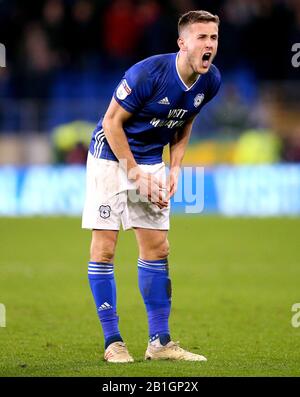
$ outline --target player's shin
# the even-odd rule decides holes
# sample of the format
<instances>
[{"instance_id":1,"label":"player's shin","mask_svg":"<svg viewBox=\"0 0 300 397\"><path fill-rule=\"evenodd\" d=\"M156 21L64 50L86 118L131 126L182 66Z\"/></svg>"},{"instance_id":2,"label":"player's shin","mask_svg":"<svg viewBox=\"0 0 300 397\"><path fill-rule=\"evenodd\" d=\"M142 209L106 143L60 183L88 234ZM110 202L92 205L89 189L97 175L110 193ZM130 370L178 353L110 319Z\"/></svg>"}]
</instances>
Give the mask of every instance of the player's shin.
<instances>
[{"instance_id":1,"label":"player's shin","mask_svg":"<svg viewBox=\"0 0 300 397\"><path fill-rule=\"evenodd\" d=\"M88 271L88 276L89 282L96 306L98 316L102 325L105 341L105 349L112 343L118 341L122 341L118 326L118 318L116 310L116 288L114 276L114 269L113 264L101 262L89 262Z\"/></svg>"},{"instance_id":2,"label":"player's shin","mask_svg":"<svg viewBox=\"0 0 300 397\"><path fill-rule=\"evenodd\" d=\"M168 324L171 306L171 283L168 272L168 263L167 259L152 261L144 259L138 259L138 272L139 286L147 311L149 331L150 340L152 341L158 338L161 344L164 345L170 341L170 337L169 324Z\"/></svg>"}]
</instances>

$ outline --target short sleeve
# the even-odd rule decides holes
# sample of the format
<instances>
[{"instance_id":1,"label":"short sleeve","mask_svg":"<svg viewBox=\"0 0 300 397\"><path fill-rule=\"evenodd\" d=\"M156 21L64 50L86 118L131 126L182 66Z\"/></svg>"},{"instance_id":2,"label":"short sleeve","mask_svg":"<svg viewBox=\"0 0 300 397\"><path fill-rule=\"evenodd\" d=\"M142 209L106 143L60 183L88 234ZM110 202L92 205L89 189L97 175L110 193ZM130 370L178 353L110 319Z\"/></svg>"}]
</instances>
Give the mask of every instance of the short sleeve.
<instances>
[{"instance_id":1,"label":"short sleeve","mask_svg":"<svg viewBox=\"0 0 300 397\"><path fill-rule=\"evenodd\" d=\"M114 97L117 102L128 112L133 113L140 109L151 95L153 89L153 85L152 78L144 67L138 64L132 66L129 70L127 70L121 81L117 87L114 92Z\"/></svg>"}]
</instances>

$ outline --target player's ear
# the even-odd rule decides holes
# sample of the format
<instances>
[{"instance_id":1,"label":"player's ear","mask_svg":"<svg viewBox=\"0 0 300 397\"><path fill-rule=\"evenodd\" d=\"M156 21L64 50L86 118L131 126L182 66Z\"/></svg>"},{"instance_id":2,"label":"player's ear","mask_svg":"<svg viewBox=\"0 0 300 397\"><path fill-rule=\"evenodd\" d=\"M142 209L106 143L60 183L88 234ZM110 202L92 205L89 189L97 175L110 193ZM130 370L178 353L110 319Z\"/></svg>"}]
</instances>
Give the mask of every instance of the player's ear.
<instances>
[{"instance_id":1,"label":"player's ear","mask_svg":"<svg viewBox=\"0 0 300 397\"><path fill-rule=\"evenodd\" d=\"M185 43L185 41L183 37L179 37L177 41L177 43L181 51L186 51L187 49Z\"/></svg>"}]
</instances>

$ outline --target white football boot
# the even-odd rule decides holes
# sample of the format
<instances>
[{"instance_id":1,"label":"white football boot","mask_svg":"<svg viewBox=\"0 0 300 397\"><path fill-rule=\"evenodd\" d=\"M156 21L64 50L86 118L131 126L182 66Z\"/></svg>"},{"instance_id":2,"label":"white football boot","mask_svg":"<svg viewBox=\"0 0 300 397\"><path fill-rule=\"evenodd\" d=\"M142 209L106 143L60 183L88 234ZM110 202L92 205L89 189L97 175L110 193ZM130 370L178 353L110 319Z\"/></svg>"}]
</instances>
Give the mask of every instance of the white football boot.
<instances>
[{"instance_id":1,"label":"white football boot","mask_svg":"<svg viewBox=\"0 0 300 397\"><path fill-rule=\"evenodd\" d=\"M154 341L149 343L145 355L145 360L172 360L195 361L207 361L206 357L202 355L197 354L189 352L180 347L178 342L169 341L166 345L161 345L159 338Z\"/></svg>"},{"instance_id":2,"label":"white football boot","mask_svg":"<svg viewBox=\"0 0 300 397\"><path fill-rule=\"evenodd\" d=\"M124 343L120 341L116 341L118 342L111 343L107 348L105 351L104 355L104 359L108 362L115 363L125 363L134 362L134 360L129 353L125 343Z\"/></svg>"}]
</instances>

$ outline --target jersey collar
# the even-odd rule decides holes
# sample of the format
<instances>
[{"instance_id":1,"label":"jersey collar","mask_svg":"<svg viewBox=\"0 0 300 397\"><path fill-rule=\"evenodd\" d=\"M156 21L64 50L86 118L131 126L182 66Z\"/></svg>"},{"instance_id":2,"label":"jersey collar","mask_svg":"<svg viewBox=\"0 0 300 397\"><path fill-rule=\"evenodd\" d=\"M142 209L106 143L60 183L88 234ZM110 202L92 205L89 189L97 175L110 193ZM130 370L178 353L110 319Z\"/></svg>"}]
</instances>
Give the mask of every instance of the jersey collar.
<instances>
[{"instance_id":1,"label":"jersey collar","mask_svg":"<svg viewBox=\"0 0 300 397\"><path fill-rule=\"evenodd\" d=\"M174 63L175 69L175 75L178 82L181 87L184 91L191 91L192 89L196 84L199 80L201 76L202 75L199 75L195 82L194 82L192 86L189 87L185 84L180 75L177 65L178 60L179 52L178 52L175 57Z\"/></svg>"}]
</instances>

